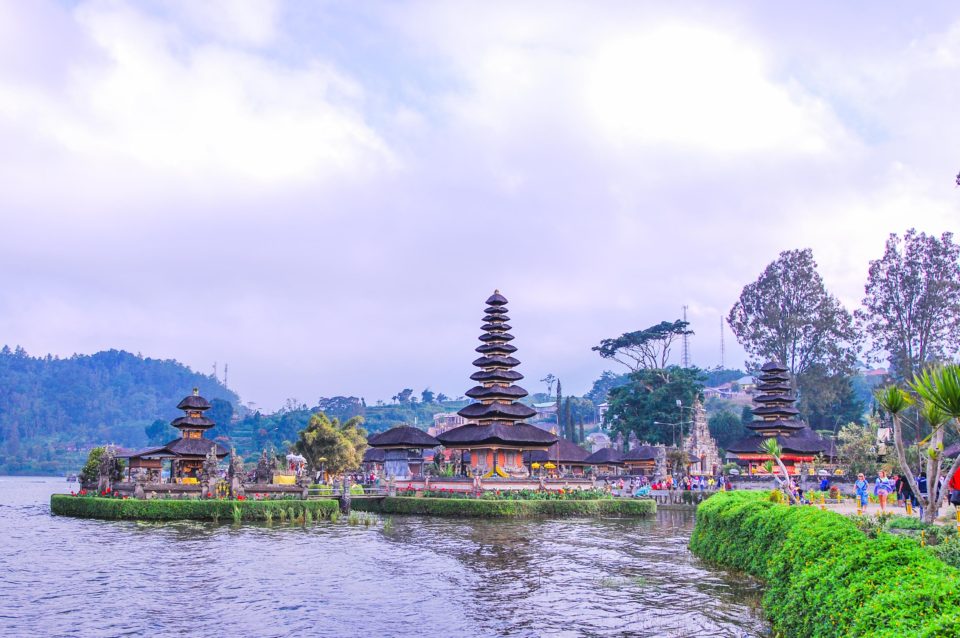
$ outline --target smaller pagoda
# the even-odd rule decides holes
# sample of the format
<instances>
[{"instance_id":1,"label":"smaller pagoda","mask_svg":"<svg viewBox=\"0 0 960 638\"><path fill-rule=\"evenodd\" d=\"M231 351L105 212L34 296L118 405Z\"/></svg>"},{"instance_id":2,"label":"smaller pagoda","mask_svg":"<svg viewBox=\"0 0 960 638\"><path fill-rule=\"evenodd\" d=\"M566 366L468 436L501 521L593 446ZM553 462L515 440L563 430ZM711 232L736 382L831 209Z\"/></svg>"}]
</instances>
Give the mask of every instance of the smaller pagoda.
<instances>
[{"instance_id":1,"label":"smaller pagoda","mask_svg":"<svg viewBox=\"0 0 960 638\"><path fill-rule=\"evenodd\" d=\"M556 474L560 476L568 475L583 476L587 467L591 465L586 459L591 455L584 448L566 439L560 438L548 448L544 450L529 451L524 453L524 460L529 468L535 472L539 468L550 470L549 463L554 466ZM549 470L546 474L553 474Z\"/></svg>"},{"instance_id":2,"label":"smaller pagoda","mask_svg":"<svg viewBox=\"0 0 960 638\"><path fill-rule=\"evenodd\" d=\"M203 414L212 406L204 397L200 396L198 388L194 388L192 393L179 402L177 408L184 411L185 415L172 420L171 425L180 430L181 436L160 447L146 449L127 455L118 455L128 458L131 477L135 471L146 471L151 478L159 481L163 462L169 460L171 481L179 483L199 483L205 460L212 450L218 461L230 454L225 447L214 441L204 438L204 433L215 426L214 422Z\"/></svg>"},{"instance_id":3,"label":"smaller pagoda","mask_svg":"<svg viewBox=\"0 0 960 638\"><path fill-rule=\"evenodd\" d=\"M437 438L446 448L470 450L470 472L487 477L524 477L528 475L523 458L523 452L537 450L544 451L557 440L557 436L522 421L537 414L535 410L519 402L528 392L515 384L524 377L514 369L520 362L513 356L517 348L510 343L514 338L509 332L506 298L496 290L488 299L482 326L484 333L479 338L481 345L475 349L481 356L472 363L480 370L469 377L479 384L465 393L476 401L460 410L458 414L468 420L467 424L437 434Z\"/></svg>"},{"instance_id":4,"label":"smaller pagoda","mask_svg":"<svg viewBox=\"0 0 960 638\"><path fill-rule=\"evenodd\" d=\"M405 425L401 425L371 436L367 439L370 449L383 450L382 465L383 472L386 477L407 478L422 476L424 463L423 450L437 447L441 444L436 438L417 428ZM371 454L370 461L365 453L364 462L375 462L375 457Z\"/></svg>"},{"instance_id":5,"label":"smaller pagoda","mask_svg":"<svg viewBox=\"0 0 960 638\"><path fill-rule=\"evenodd\" d=\"M768 438L775 438L782 449L781 459L791 474L797 474L802 463L812 463L819 454L829 461L835 456L833 443L824 439L810 429L808 425L799 419L799 411L794 405L797 400L793 392L790 376L786 367L777 362L771 361L762 366L756 387L753 413L756 419L744 425L754 433L730 445L727 450L727 457L747 469L749 474L766 474L766 463L772 460L771 456L763 452L760 445Z\"/></svg>"},{"instance_id":6,"label":"smaller pagoda","mask_svg":"<svg viewBox=\"0 0 960 638\"><path fill-rule=\"evenodd\" d=\"M622 453L611 447L604 447L594 452L587 457L585 462L595 467L595 473L598 475L619 475L620 471L624 464Z\"/></svg>"}]
</instances>

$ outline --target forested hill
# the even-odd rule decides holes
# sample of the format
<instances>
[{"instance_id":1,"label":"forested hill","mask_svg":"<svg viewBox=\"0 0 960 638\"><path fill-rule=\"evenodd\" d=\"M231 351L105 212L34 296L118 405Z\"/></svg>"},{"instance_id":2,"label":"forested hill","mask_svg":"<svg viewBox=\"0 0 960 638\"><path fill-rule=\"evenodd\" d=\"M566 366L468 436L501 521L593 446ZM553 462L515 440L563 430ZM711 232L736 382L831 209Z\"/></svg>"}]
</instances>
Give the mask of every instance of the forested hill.
<instances>
[{"instance_id":1,"label":"forested hill","mask_svg":"<svg viewBox=\"0 0 960 638\"><path fill-rule=\"evenodd\" d=\"M63 359L52 357L30 357L21 347L14 350L4 346L0 353L0 473L57 472L72 468L82 448L107 442L134 447L147 443L145 428L159 418L168 421L181 414L175 407L196 386L207 399L221 399L236 405L239 397L211 376L198 373L176 361L146 358L123 351L112 350L89 355L76 355Z\"/></svg>"}]
</instances>

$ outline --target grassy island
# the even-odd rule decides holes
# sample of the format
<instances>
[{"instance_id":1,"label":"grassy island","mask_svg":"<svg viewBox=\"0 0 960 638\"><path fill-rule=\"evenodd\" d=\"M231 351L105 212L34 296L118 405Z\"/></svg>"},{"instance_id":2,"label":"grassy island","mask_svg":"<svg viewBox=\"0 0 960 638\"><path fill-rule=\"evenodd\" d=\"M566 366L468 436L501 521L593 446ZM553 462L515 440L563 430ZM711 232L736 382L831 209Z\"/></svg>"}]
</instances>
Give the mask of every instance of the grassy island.
<instances>
[{"instance_id":1,"label":"grassy island","mask_svg":"<svg viewBox=\"0 0 960 638\"><path fill-rule=\"evenodd\" d=\"M312 519L330 518L339 510L337 501L332 499L314 500L222 500L218 499L198 500L148 499L150 500L94 497L90 496L79 497L63 494L53 494L51 498L51 512L56 515L114 520L143 520L150 521L197 520L231 522L296 520L301 518Z\"/></svg>"},{"instance_id":2,"label":"grassy island","mask_svg":"<svg viewBox=\"0 0 960 638\"><path fill-rule=\"evenodd\" d=\"M475 498L443 498L402 496L373 499L354 500L352 505L355 510L387 514L410 514L457 517L552 517L607 516L637 517L655 515L657 506L653 500L601 499L582 499L518 500Z\"/></svg>"},{"instance_id":3,"label":"grassy island","mask_svg":"<svg viewBox=\"0 0 960 638\"><path fill-rule=\"evenodd\" d=\"M772 503L766 493L731 492L718 494L699 506L690 549L701 558L728 568L741 570L764 580L768 586L762 605L777 634L794 637L861 636L949 638L960 636L960 571L943 563L913 540L884 533L870 539L850 518L810 506L789 506Z\"/></svg>"}]
</instances>

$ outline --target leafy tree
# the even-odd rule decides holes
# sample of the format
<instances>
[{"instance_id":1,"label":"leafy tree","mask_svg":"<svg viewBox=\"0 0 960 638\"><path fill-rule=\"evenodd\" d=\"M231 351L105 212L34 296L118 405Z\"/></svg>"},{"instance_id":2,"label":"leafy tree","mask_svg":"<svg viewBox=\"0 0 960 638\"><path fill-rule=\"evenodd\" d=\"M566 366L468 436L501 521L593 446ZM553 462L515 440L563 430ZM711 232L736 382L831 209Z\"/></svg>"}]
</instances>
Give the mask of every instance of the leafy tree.
<instances>
[{"instance_id":1,"label":"leafy tree","mask_svg":"<svg viewBox=\"0 0 960 638\"><path fill-rule=\"evenodd\" d=\"M318 400L316 410L324 413L333 418L337 418L344 421L356 416L364 416L366 407L362 399L352 396L335 396L330 398L322 397Z\"/></svg>"},{"instance_id":2,"label":"leafy tree","mask_svg":"<svg viewBox=\"0 0 960 638\"><path fill-rule=\"evenodd\" d=\"M868 476L875 476L880 468L878 460L877 437L877 426L873 423L863 425L856 423L849 423L842 427L837 436L838 444L837 448L845 466L853 476L861 472Z\"/></svg>"},{"instance_id":3,"label":"leafy tree","mask_svg":"<svg viewBox=\"0 0 960 638\"><path fill-rule=\"evenodd\" d=\"M326 459L322 462L330 474L339 474L359 467L367 445L366 432L362 427L363 417L354 417L343 423L335 418L331 421L324 412L312 415L306 427L298 433L298 437L293 447L300 454L306 458L311 468L320 468L321 458Z\"/></svg>"},{"instance_id":4,"label":"leafy tree","mask_svg":"<svg viewBox=\"0 0 960 638\"><path fill-rule=\"evenodd\" d=\"M929 362L940 361L955 353L960 339L960 246L954 243L952 233L943 233L940 238L910 229L902 238L892 233L887 240L883 257L870 263L862 309L856 312L857 321L871 338L870 355L886 354L892 372L898 380L911 379Z\"/></svg>"},{"instance_id":5,"label":"leafy tree","mask_svg":"<svg viewBox=\"0 0 960 638\"><path fill-rule=\"evenodd\" d=\"M746 436L749 432L743 425L740 416L731 412L727 409L723 409L709 417L708 422L710 433L717 442L719 447L725 449L732 443Z\"/></svg>"},{"instance_id":6,"label":"leafy tree","mask_svg":"<svg viewBox=\"0 0 960 638\"><path fill-rule=\"evenodd\" d=\"M436 395L429 388L425 388L421 393L421 403L426 404L430 404L434 402Z\"/></svg>"},{"instance_id":7,"label":"leafy tree","mask_svg":"<svg viewBox=\"0 0 960 638\"><path fill-rule=\"evenodd\" d=\"M567 397L564 402L563 425L564 430L566 433L565 438L570 441L577 443L575 425L572 415L571 404L571 398Z\"/></svg>"},{"instance_id":8,"label":"leafy tree","mask_svg":"<svg viewBox=\"0 0 960 638\"><path fill-rule=\"evenodd\" d=\"M667 370L643 369L629 375L629 383L611 391L609 403L610 408L606 416L607 422L613 431L620 433L626 438L633 432L642 442L671 444L675 433L679 436L681 428L654 424L654 422L669 423L682 423L676 401L681 400L684 405L692 405L700 397L703 386L701 371L695 368L682 368L675 366ZM684 424L684 431L689 430L689 425Z\"/></svg>"},{"instance_id":9,"label":"leafy tree","mask_svg":"<svg viewBox=\"0 0 960 638\"><path fill-rule=\"evenodd\" d=\"M610 371L604 371L599 378L595 380L591 389L585 396L596 405L602 404L608 400L608 395L612 389L627 384L629 381L628 374L616 374Z\"/></svg>"},{"instance_id":10,"label":"leafy tree","mask_svg":"<svg viewBox=\"0 0 960 638\"><path fill-rule=\"evenodd\" d=\"M849 373L855 362L859 338L850 315L835 297L826 291L810 249L783 251L777 260L768 265L757 281L747 285L728 315L728 322L737 339L751 358L747 363L748 368L756 370L767 360L772 359L784 364L795 377L802 391L801 377L813 366L819 366L826 374Z\"/></svg>"},{"instance_id":11,"label":"leafy tree","mask_svg":"<svg viewBox=\"0 0 960 638\"><path fill-rule=\"evenodd\" d=\"M598 352L602 358L615 360L634 372L642 369L651 369L666 370L672 344L683 336L695 334L688 329L689 323L681 320L672 322L664 321L646 329L625 333L619 337L602 340L599 346L594 346L592 350Z\"/></svg>"},{"instance_id":12,"label":"leafy tree","mask_svg":"<svg viewBox=\"0 0 960 638\"><path fill-rule=\"evenodd\" d=\"M565 436L564 432L563 413L562 409L563 407L563 399L562 386L560 380L557 379L556 415L557 421L557 433L561 436Z\"/></svg>"},{"instance_id":13,"label":"leafy tree","mask_svg":"<svg viewBox=\"0 0 960 638\"><path fill-rule=\"evenodd\" d=\"M798 405L805 420L814 430L828 430L836 432L838 425L844 423L864 424L866 407L854 392L852 377L845 375L835 375L831 376L815 374L819 368L808 369L803 378L804 390Z\"/></svg>"},{"instance_id":14,"label":"leafy tree","mask_svg":"<svg viewBox=\"0 0 960 638\"><path fill-rule=\"evenodd\" d=\"M552 393L553 384L558 381L557 377L551 373L550 373L540 380L542 383L546 384L547 388L547 392L548 398Z\"/></svg>"},{"instance_id":15,"label":"leafy tree","mask_svg":"<svg viewBox=\"0 0 960 638\"><path fill-rule=\"evenodd\" d=\"M450 400L450 397L449 397L442 392L437 395L436 399L437 403L441 404L445 402Z\"/></svg>"},{"instance_id":16,"label":"leafy tree","mask_svg":"<svg viewBox=\"0 0 960 638\"><path fill-rule=\"evenodd\" d=\"M413 390L409 388L405 388L397 394L392 397L392 400L398 403L402 404L406 404L411 402L411 398L413 394Z\"/></svg>"}]
</instances>

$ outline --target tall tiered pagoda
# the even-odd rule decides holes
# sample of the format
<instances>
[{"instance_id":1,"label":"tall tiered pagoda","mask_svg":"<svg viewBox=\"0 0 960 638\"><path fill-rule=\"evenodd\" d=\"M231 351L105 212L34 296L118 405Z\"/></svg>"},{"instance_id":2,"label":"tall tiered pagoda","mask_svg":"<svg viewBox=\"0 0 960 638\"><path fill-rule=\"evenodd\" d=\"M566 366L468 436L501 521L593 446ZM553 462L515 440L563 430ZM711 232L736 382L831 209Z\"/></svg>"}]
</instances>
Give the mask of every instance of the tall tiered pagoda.
<instances>
[{"instance_id":1,"label":"tall tiered pagoda","mask_svg":"<svg viewBox=\"0 0 960 638\"><path fill-rule=\"evenodd\" d=\"M557 436L522 421L537 414L535 410L517 401L528 394L526 390L513 384L524 377L514 369L520 362L513 356L517 348L509 343L514 338L509 332L506 298L497 291L488 298L482 329L484 333L479 338L481 345L475 349L481 356L472 363L481 370L469 377L479 384L466 392L467 396L476 401L458 412L468 423L440 434L436 437L445 447L470 450L470 472L484 476L519 477L529 475L523 463L523 451L545 450L557 440Z\"/></svg>"},{"instance_id":2,"label":"tall tiered pagoda","mask_svg":"<svg viewBox=\"0 0 960 638\"><path fill-rule=\"evenodd\" d=\"M796 474L801 463L812 463L819 454L829 461L834 457L833 443L824 439L811 430L808 425L799 419L799 412L794 405L797 400L793 392L787 368L776 362L767 362L761 369L756 390L753 413L756 419L744 425L755 433L729 445L727 452L728 459L746 467L750 474L766 473L765 463L773 458L761 451L760 446L765 439L775 437L782 450L782 459L789 472Z\"/></svg>"}]
</instances>

